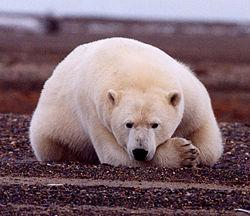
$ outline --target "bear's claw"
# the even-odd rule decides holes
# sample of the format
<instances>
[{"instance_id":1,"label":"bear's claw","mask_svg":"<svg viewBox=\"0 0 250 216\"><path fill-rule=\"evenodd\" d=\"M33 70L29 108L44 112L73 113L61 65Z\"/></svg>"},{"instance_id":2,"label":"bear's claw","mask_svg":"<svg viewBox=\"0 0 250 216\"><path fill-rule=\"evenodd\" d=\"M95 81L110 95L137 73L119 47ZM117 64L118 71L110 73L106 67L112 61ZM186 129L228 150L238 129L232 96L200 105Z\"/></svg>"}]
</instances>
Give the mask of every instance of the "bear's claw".
<instances>
[{"instance_id":1,"label":"bear's claw","mask_svg":"<svg viewBox=\"0 0 250 216\"><path fill-rule=\"evenodd\" d=\"M199 156L200 153L198 148L191 143L190 141L183 138L175 138L177 142L177 146L176 146L179 152L181 160L180 165L182 166L186 166L190 167L195 166L197 165Z\"/></svg>"}]
</instances>

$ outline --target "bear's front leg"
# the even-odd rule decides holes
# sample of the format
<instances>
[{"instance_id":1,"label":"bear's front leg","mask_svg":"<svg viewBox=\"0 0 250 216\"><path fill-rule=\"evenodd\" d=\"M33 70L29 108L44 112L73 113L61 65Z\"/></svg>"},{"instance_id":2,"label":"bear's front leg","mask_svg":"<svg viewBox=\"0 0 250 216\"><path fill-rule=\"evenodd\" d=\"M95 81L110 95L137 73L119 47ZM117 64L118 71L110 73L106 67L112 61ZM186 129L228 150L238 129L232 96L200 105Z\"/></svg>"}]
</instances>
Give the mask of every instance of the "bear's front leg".
<instances>
[{"instance_id":1,"label":"bear's front leg","mask_svg":"<svg viewBox=\"0 0 250 216\"><path fill-rule=\"evenodd\" d=\"M139 166L135 164L136 162L130 159L128 154L124 148L122 146L117 143L113 135L105 128L101 125L100 124L94 128L90 128L90 135L91 141L97 154L99 161L103 164L109 164L115 166L120 166L118 165L127 166Z\"/></svg>"},{"instance_id":2,"label":"bear's front leg","mask_svg":"<svg viewBox=\"0 0 250 216\"><path fill-rule=\"evenodd\" d=\"M183 138L171 138L166 142L161 145L157 148L156 153L152 161L152 162L154 166L158 166L172 168L177 168L185 166L194 166L198 164L199 162L199 155L200 153L197 147L194 146L190 141Z\"/></svg>"},{"instance_id":3,"label":"bear's front leg","mask_svg":"<svg viewBox=\"0 0 250 216\"><path fill-rule=\"evenodd\" d=\"M214 165L219 159L221 156L223 152L223 147L222 136L219 128L214 118L211 118L200 127L200 128L196 129L193 133L188 136L192 142L200 151L200 162L203 164L210 166Z\"/></svg>"}]
</instances>

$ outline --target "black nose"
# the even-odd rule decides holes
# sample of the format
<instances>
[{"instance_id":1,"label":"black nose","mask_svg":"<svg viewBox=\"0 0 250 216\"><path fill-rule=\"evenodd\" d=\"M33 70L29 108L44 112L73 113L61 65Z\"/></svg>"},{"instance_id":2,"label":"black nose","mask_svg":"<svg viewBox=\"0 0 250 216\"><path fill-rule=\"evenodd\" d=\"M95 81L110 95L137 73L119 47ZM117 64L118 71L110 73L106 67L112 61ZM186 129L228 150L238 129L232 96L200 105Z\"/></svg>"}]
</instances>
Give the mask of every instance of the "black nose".
<instances>
[{"instance_id":1,"label":"black nose","mask_svg":"<svg viewBox=\"0 0 250 216\"><path fill-rule=\"evenodd\" d=\"M132 152L134 156L135 160L142 161L144 161L148 153L149 152L143 149L135 149L133 150L132 151Z\"/></svg>"}]
</instances>

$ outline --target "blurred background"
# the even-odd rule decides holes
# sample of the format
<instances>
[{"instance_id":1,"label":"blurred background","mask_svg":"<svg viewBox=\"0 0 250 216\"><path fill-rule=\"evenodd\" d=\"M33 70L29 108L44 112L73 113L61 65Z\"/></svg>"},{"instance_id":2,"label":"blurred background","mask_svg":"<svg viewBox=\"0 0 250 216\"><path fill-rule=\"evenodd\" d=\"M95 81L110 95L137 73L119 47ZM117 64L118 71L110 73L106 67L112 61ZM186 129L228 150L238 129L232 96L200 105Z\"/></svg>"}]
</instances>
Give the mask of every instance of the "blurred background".
<instances>
[{"instance_id":1,"label":"blurred background","mask_svg":"<svg viewBox=\"0 0 250 216\"><path fill-rule=\"evenodd\" d=\"M250 123L250 0L211 0L207 1L193 0L112 0L35 0L0 0L0 113L10 112L24 114L31 114L35 107L43 84L50 75L55 67L72 49L81 44L103 38L117 36L134 38L161 48L175 58L189 65L208 89L211 96L215 112L219 121Z\"/></svg>"}]
</instances>

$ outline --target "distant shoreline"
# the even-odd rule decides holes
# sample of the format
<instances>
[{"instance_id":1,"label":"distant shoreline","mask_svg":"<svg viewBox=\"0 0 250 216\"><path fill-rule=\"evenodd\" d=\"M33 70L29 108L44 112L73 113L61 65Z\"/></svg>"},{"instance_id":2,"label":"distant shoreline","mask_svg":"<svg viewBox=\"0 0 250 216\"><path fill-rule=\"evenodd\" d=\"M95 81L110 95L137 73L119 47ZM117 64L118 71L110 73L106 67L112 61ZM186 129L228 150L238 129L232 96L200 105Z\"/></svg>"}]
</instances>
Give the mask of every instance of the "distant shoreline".
<instances>
[{"instance_id":1,"label":"distant shoreline","mask_svg":"<svg viewBox=\"0 0 250 216\"><path fill-rule=\"evenodd\" d=\"M159 22L184 23L194 23L215 24L228 25L232 24L241 25L250 25L250 17L249 20L244 19L242 20L223 20L209 19L185 18L172 18L166 19L146 17L135 17L123 16L119 17L119 16L106 15L82 14L83 15L77 14L76 15L70 14L57 14L49 12L45 13L36 13L28 12L30 13L22 12L13 12L1 11L0 9L0 17L11 18L18 18L22 19L27 18L36 18L53 17L59 19L75 19L80 20L84 19L105 20L129 21L148 22Z\"/></svg>"}]
</instances>

